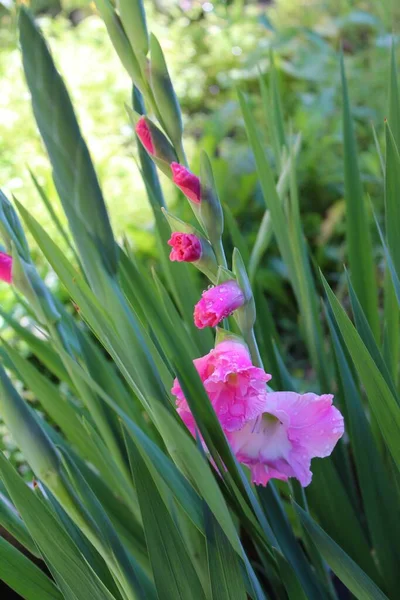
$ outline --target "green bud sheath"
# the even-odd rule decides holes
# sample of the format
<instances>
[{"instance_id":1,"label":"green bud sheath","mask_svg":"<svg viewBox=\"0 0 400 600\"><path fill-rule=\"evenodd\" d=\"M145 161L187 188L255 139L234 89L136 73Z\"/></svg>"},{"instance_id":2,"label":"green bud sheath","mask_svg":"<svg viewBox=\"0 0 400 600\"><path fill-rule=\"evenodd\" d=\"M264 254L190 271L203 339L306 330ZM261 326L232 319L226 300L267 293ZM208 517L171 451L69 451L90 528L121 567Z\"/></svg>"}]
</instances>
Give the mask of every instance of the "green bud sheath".
<instances>
[{"instance_id":1,"label":"green bud sheath","mask_svg":"<svg viewBox=\"0 0 400 600\"><path fill-rule=\"evenodd\" d=\"M220 242L222 235L224 226L223 213L220 201L217 193L211 164L207 154L203 151L201 154L200 173L201 189L201 202L200 204L201 218L209 238L212 244L216 245Z\"/></svg>"},{"instance_id":2,"label":"green bud sheath","mask_svg":"<svg viewBox=\"0 0 400 600\"><path fill-rule=\"evenodd\" d=\"M244 305L235 312L235 316L241 330L245 336L251 331L254 325L256 317L256 312L254 299L251 286L243 260L238 249L236 247L233 252L232 263L233 271L239 285L243 292L245 299Z\"/></svg>"},{"instance_id":3,"label":"green bud sheath","mask_svg":"<svg viewBox=\"0 0 400 600\"><path fill-rule=\"evenodd\" d=\"M160 112L166 132L177 149L181 147L183 130L180 107L169 75L162 49L156 37L151 34L150 41L150 51L151 55L150 68L150 77L151 85L158 110Z\"/></svg>"},{"instance_id":4,"label":"green bud sheath","mask_svg":"<svg viewBox=\"0 0 400 600\"><path fill-rule=\"evenodd\" d=\"M167 138L159 128L146 116L143 116L137 121L135 129L140 140L152 158L164 162L167 167L169 179L172 175L170 165L173 162L177 161L177 156L173 147Z\"/></svg>"},{"instance_id":5,"label":"green bud sheath","mask_svg":"<svg viewBox=\"0 0 400 600\"><path fill-rule=\"evenodd\" d=\"M123 27L133 50L137 54L138 52L144 56L147 54L149 47L149 39L144 8L141 0L118 0L118 7Z\"/></svg>"},{"instance_id":6,"label":"green bud sheath","mask_svg":"<svg viewBox=\"0 0 400 600\"><path fill-rule=\"evenodd\" d=\"M109 0L95 0L96 6L101 16L104 21L109 35L113 45L124 67L137 87L141 90L143 89L143 79L139 63L132 49L131 45L122 25L121 21L118 15L115 11Z\"/></svg>"},{"instance_id":7,"label":"green bud sheath","mask_svg":"<svg viewBox=\"0 0 400 600\"><path fill-rule=\"evenodd\" d=\"M28 244L19 219L15 210L5 195L0 190L0 232L3 238L8 251L11 253L13 244L16 248L19 254L25 261L30 261L30 254Z\"/></svg>"},{"instance_id":8,"label":"green bud sheath","mask_svg":"<svg viewBox=\"0 0 400 600\"><path fill-rule=\"evenodd\" d=\"M52 296L44 283L38 274L34 265L25 261L18 254L16 247L13 244L13 249L12 253L13 259L13 282L17 288L26 298L34 310L37 318L43 324L55 323L60 319L60 315L57 309Z\"/></svg>"},{"instance_id":9,"label":"green bud sheath","mask_svg":"<svg viewBox=\"0 0 400 600\"><path fill-rule=\"evenodd\" d=\"M228 330L218 327L216 329L215 343L215 347L219 344L226 341L230 341L240 343L244 346L248 347L247 346L245 342L241 336L235 334Z\"/></svg>"}]
</instances>

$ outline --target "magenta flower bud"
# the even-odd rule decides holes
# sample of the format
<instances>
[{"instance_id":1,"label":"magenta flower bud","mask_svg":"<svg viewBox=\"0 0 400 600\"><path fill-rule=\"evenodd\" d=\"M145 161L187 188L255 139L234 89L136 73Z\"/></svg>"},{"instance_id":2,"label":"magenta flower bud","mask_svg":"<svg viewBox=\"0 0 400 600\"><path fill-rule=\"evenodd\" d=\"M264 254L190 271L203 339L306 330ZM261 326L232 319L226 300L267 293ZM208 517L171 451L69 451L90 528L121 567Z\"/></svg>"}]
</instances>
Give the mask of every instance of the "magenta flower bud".
<instances>
[{"instance_id":1,"label":"magenta flower bud","mask_svg":"<svg viewBox=\"0 0 400 600\"><path fill-rule=\"evenodd\" d=\"M177 159L175 151L170 142L163 133L150 119L145 116L141 116L135 125L135 132L142 145L155 163L167 176L170 176L170 164Z\"/></svg>"},{"instance_id":2,"label":"magenta flower bud","mask_svg":"<svg viewBox=\"0 0 400 600\"><path fill-rule=\"evenodd\" d=\"M4 281L10 284L12 283L12 266L13 260L11 256L4 252L0 252L0 280Z\"/></svg>"},{"instance_id":3,"label":"magenta flower bud","mask_svg":"<svg viewBox=\"0 0 400 600\"><path fill-rule=\"evenodd\" d=\"M196 262L202 257L202 247L201 240L196 235L178 232L173 232L168 243L172 248L170 255L170 261L187 262Z\"/></svg>"},{"instance_id":4,"label":"magenta flower bud","mask_svg":"<svg viewBox=\"0 0 400 600\"><path fill-rule=\"evenodd\" d=\"M244 304L245 300L244 294L235 280L230 280L221 284L211 288L202 293L202 297L195 307L194 312L194 320L196 327L201 329L208 326L213 327L217 326L223 319L227 317Z\"/></svg>"},{"instance_id":5,"label":"magenta flower bud","mask_svg":"<svg viewBox=\"0 0 400 600\"><path fill-rule=\"evenodd\" d=\"M141 142L149 154L153 156L155 155L155 150L152 138L150 129L146 121L145 117L141 117L138 121L135 128L137 134Z\"/></svg>"},{"instance_id":6,"label":"magenta flower bud","mask_svg":"<svg viewBox=\"0 0 400 600\"><path fill-rule=\"evenodd\" d=\"M184 166L176 162L172 162L171 167L174 182L186 196L189 200L197 204L201 203L201 192L200 179L192 173Z\"/></svg>"}]
</instances>

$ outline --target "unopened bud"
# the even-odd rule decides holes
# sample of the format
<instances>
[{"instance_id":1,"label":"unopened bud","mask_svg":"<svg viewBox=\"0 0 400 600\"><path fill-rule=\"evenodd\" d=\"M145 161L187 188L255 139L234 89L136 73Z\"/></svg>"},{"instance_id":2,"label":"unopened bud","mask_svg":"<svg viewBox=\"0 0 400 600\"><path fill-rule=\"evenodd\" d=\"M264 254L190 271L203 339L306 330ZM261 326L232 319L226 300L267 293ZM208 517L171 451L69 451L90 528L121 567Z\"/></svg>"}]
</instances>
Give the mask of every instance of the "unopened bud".
<instances>
[{"instance_id":1,"label":"unopened bud","mask_svg":"<svg viewBox=\"0 0 400 600\"><path fill-rule=\"evenodd\" d=\"M0 280L10 284L12 283L12 268L13 260L11 256L4 252L0 252Z\"/></svg>"},{"instance_id":2,"label":"unopened bud","mask_svg":"<svg viewBox=\"0 0 400 600\"><path fill-rule=\"evenodd\" d=\"M201 190L200 179L192 173L184 166L176 162L172 162L171 167L174 182L192 203L199 204L201 201Z\"/></svg>"},{"instance_id":3,"label":"unopened bud","mask_svg":"<svg viewBox=\"0 0 400 600\"><path fill-rule=\"evenodd\" d=\"M245 300L244 294L238 284L235 280L230 280L207 290L203 292L202 297L195 307L194 312L194 321L196 326L201 329L207 327L215 327L224 319L230 315L244 304Z\"/></svg>"},{"instance_id":4,"label":"unopened bud","mask_svg":"<svg viewBox=\"0 0 400 600\"><path fill-rule=\"evenodd\" d=\"M145 149L152 157L156 163L161 168L159 161L162 161L166 174L170 176L170 169L169 165L173 164L177 157L173 147L161 130L146 116L140 117L135 126L135 130L137 135Z\"/></svg>"}]
</instances>

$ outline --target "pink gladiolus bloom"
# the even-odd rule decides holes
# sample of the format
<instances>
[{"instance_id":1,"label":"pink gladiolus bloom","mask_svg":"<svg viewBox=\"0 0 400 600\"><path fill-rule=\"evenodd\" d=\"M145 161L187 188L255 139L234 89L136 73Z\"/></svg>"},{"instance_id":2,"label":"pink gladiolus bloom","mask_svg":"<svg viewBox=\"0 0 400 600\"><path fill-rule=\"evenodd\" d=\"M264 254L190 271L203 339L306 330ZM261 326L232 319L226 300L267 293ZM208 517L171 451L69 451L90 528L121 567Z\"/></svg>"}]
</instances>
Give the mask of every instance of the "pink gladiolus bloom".
<instances>
[{"instance_id":1,"label":"pink gladiolus bloom","mask_svg":"<svg viewBox=\"0 0 400 600\"><path fill-rule=\"evenodd\" d=\"M331 454L337 442L344 433L344 422L341 413L332 404L333 396L328 394L319 396L312 393L302 395L292 392L268 392L264 414L249 422L241 430L227 435L238 460L250 468L253 482L265 486L271 478L287 481L288 477L296 477L304 487L310 484L312 477L310 469L311 459L315 457L325 458Z\"/></svg>"},{"instance_id":2,"label":"pink gladiolus bloom","mask_svg":"<svg viewBox=\"0 0 400 600\"><path fill-rule=\"evenodd\" d=\"M141 142L147 151L151 155L155 155L155 150L151 135L150 129L149 128L144 117L141 117L138 121L135 128L137 134Z\"/></svg>"},{"instance_id":3,"label":"pink gladiolus bloom","mask_svg":"<svg viewBox=\"0 0 400 600\"><path fill-rule=\"evenodd\" d=\"M168 243L172 248L170 255L170 261L187 262L194 262L200 259L202 254L202 248L200 239L196 235L192 234L174 232L171 237Z\"/></svg>"},{"instance_id":4,"label":"pink gladiolus bloom","mask_svg":"<svg viewBox=\"0 0 400 600\"><path fill-rule=\"evenodd\" d=\"M240 429L248 421L255 418L265 411L267 396L266 384L272 377L259 368L253 366L247 346L235 341L225 341L220 343L208 354L195 360L194 363L209 397L211 403L224 430L231 432ZM195 435L195 421L178 381L176 378L171 392L176 396L177 411L192 434Z\"/></svg>"},{"instance_id":5,"label":"pink gladiolus bloom","mask_svg":"<svg viewBox=\"0 0 400 600\"><path fill-rule=\"evenodd\" d=\"M200 181L198 177L192 173L184 166L175 162L171 162L171 168L174 182L181 190L187 197L190 200L195 203L201 203L201 192Z\"/></svg>"},{"instance_id":6,"label":"pink gladiolus bloom","mask_svg":"<svg viewBox=\"0 0 400 600\"><path fill-rule=\"evenodd\" d=\"M11 284L12 282L12 264L13 260L11 256L4 252L0 252L0 280L4 281Z\"/></svg>"},{"instance_id":7,"label":"pink gladiolus bloom","mask_svg":"<svg viewBox=\"0 0 400 600\"><path fill-rule=\"evenodd\" d=\"M211 288L202 293L202 297L195 307L194 312L194 317L195 325L201 329L208 326L213 327L217 326L220 321L227 317L238 308L243 305L245 300L243 292L235 280L230 280L221 284Z\"/></svg>"}]
</instances>

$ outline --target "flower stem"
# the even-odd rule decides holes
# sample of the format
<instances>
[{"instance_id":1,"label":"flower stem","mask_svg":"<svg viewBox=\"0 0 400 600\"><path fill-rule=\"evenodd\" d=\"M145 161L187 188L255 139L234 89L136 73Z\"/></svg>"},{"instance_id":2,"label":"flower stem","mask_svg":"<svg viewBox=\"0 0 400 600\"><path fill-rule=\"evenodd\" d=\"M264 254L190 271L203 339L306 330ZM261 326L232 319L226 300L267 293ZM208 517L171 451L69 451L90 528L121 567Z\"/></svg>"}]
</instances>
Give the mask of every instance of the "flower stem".
<instances>
[{"instance_id":1,"label":"flower stem","mask_svg":"<svg viewBox=\"0 0 400 600\"><path fill-rule=\"evenodd\" d=\"M227 268L227 264L226 257L221 237L217 243L213 244L214 251L217 259L217 263L222 266L222 267Z\"/></svg>"},{"instance_id":2,"label":"flower stem","mask_svg":"<svg viewBox=\"0 0 400 600\"><path fill-rule=\"evenodd\" d=\"M180 140L179 145L177 145L175 149L180 163L186 167L188 167L188 163L185 152L183 146L182 140Z\"/></svg>"},{"instance_id":3,"label":"flower stem","mask_svg":"<svg viewBox=\"0 0 400 600\"><path fill-rule=\"evenodd\" d=\"M245 334L245 340L249 348L253 364L259 368L263 368L263 364L254 332L253 328Z\"/></svg>"}]
</instances>

